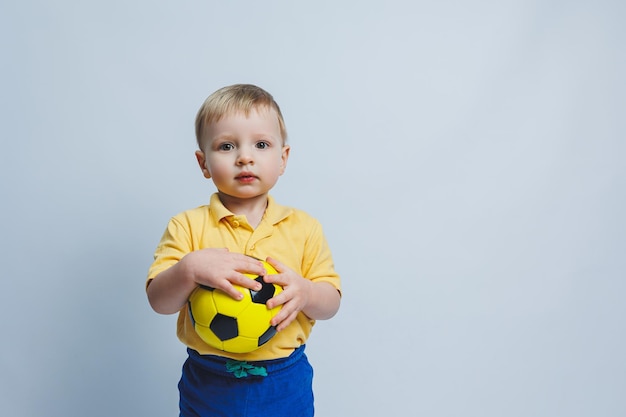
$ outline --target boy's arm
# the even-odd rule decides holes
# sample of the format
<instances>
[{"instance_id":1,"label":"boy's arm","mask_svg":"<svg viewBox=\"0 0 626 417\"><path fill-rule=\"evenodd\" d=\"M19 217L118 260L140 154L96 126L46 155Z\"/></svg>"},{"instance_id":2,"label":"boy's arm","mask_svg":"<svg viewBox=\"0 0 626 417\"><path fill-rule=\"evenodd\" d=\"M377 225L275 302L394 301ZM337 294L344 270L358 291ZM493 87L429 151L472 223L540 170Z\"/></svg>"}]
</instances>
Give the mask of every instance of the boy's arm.
<instances>
[{"instance_id":1,"label":"boy's arm","mask_svg":"<svg viewBox=\"0 0 626 417\"><path fill-rule=\"evenodd\" d=\"M261 262L246 255L230 252L225 248L209 248L190 252L172 266L156 275L149 283L146 291L150 304L155 311L162 314L172 314L177 312L185 306L192 291L199 285L203 285L222 290L235 299L240 299L243 295L232 285L234 284L257 291L261 289L261 284L246 277L244 273L264 275L266 272Z\"/></svg>"},{"instance_id":2,"label":"boy's arm","mask_svg":"<svg viewBox=\"0 0 626 417\"><path fill-rule=\"evenodd\" d=\"M339 291L331 284L327 282L313 282L306 280L311 283L311 288L309 292L309 299L306 305L302 310L309 318L316 320L323 320L332 318L337 312L339 308L341 299Z\"/></svg>"},{"instance_id":3,"label":"boy's arm","mask_svg":"<svg viewBox=\"0 0 626 417\"><path fill-rule=\"evenodd\" d=\"M189 271L185 271L185 264L182 260L160 273L149 282L146 290L149 302L154 311L161 314L172 314L177 312L186 304L190 294L195 289L197 285L190 277Z\"/></svg>"}]
</instances>

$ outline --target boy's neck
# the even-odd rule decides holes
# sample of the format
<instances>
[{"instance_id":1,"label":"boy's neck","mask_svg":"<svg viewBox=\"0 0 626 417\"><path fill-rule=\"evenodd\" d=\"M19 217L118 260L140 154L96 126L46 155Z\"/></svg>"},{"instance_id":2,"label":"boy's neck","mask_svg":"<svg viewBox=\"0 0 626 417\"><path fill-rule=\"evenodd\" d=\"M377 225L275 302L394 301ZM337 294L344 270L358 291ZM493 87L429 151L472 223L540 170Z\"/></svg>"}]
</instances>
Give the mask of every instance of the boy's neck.
<instances>
[{"instance_id":1,"label":"boy's neck","mask_svg":"<svg viewBox=\"0 0 626 417\"><path fill-rule=\"evenodd\" d=\"M237 198L218 192L220 200L228 210L237 215L244 215L250 225L254 228L256 228L260 222L266 210L268 202L268 198L267 194L252 198L244 199Z\"/></svg>"}]
</instances>

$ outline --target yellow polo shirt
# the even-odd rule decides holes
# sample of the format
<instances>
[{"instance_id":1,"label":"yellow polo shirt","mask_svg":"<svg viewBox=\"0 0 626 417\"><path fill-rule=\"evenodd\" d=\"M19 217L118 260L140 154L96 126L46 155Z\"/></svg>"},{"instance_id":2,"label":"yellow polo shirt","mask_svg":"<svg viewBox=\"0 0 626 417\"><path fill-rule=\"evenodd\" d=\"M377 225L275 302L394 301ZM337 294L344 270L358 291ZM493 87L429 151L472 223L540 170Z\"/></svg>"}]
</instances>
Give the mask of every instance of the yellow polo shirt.
<instances>
[{"instance_id":1,"label":"yellow polo shirt","mask_svg":"<svg viewBox=\"0 0 626 417\"><path fill-rule=\"evenodd\" d=\"M238 252L264 260L269 256L283 263L303 277L315 282L328 282L340 291L340 277L335 271L330 250L319 222L303 211L278 205L270 195L265 214L255 230L250 226L245 216L232 214L221 202L217 194L211 196L210 203L181 213L171 218L154 255L154 261L148 272L148 282L160 273L173 265L190 252L206 248L227 248L232 252ZM286 357L307 340L315 322L301 312L287 328L277 334L268 342L253 352L242 354L229 353L215 349L203 342L194 330L187 306L180 310L177 323L177 336L184 344L200 353L224 356L240 360L266 360Z\"/></svg>"}]
</instances>

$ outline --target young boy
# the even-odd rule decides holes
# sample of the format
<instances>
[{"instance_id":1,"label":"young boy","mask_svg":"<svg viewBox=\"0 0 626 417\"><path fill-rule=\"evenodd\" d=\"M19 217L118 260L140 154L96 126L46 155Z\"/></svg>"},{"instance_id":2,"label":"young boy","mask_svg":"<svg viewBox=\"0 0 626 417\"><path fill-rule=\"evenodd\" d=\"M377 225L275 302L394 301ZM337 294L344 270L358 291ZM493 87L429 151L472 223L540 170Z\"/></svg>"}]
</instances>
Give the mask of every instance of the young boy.
<instances>
[{"instance_id":1,"label":"young boy","mask_svg":"<svg viewBox=\"0 0 626 417\"><path fill-rule=\"evenodd\" d=\"M290 149L280 108L269 93L254 85L240 84L219 89L207 98L196 116L197 160L204 177L212 180L218 190L206 205L180 213L171 219L156 250L148 275L146 289L150 304L156 312L164 314L178 313L177 336L188 348L189 357L185 362L179 384L181 416L313 416L312 369L303 350L315 321L333 317L340 306L340 278L335 271L331 253L319 222L302 211L277 204L268 193L285 171ZM237 354L220 351L204 343L194 330L187 306L189 295L199 284L219 289L236 299L243 298L233 284L259 291L261 284L246 277L244 273L264 275L265 270L259 259L266 259L279 273L265 277L265 281L280 285L284 290L266 303L270 309L282 304L282 310L270 321L279 333L258 349L249 353ZM252 375L235 377L225 365L233 360L246 362L245 366L266 369L267 376Z\"/></svg>"}]
</instances>

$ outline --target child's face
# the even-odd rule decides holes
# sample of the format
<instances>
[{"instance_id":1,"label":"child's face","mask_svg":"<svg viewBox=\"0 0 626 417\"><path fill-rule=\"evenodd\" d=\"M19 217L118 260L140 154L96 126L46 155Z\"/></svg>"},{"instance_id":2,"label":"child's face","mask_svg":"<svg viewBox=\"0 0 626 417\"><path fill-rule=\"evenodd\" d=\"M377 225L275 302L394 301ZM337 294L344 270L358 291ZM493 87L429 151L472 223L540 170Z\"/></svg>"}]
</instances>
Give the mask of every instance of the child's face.
<instances>
[{"instance_id":1,"label":"child's face","mask_svg":"<svg viewBox=\"0 0 626 417\"><path fill-rule=\"evenodd\" d=\"M220 193L239 199L249 199L266 195L285 170L289 153L289 145L283 145L277 113L272 109L252 109L247 117L243 112L233 113L206 127L202 140L202 149L196 152L197 159L205 177L212 179Z\"/></svg>"}]
</instances>

